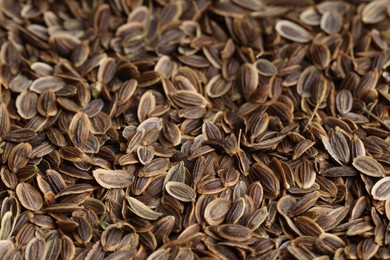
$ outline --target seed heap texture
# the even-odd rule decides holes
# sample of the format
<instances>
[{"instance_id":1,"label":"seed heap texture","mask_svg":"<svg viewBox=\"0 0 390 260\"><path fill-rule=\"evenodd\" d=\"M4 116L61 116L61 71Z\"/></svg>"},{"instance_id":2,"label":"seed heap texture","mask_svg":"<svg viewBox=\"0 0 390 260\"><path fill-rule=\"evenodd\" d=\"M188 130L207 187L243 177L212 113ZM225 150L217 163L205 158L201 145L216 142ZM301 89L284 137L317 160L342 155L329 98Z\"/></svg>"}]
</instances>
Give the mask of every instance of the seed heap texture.
<instances>
[{"instance_id":1,"label":"seed heap texture","mask_svg":"<svg viewBox=\"0 0 390 260\"><path fill-rule=\"evenodd\" d=\"M0 259L93 259L229 259L390 259L390 51L390 0L360 1L219 0L91 1L85 0L45 1L0 0Z\"/></svg>"}]
</instances>

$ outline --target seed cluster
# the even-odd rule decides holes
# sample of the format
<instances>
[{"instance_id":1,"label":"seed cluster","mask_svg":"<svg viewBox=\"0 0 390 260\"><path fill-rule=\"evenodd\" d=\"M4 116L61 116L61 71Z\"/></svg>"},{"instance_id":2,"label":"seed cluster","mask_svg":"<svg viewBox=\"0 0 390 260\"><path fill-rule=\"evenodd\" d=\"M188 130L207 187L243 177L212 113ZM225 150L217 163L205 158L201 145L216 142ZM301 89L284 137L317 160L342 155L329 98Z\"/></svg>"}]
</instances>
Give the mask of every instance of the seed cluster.
<instances>
[{"instance_id":1,"label":"seed cluster","mask_svg":"<svg viewBox=\"0 0 390 260\"><path fill-rule=\"evenodd\" d=\"M55 1L0 0L0 260L77 259L165 259L390 259L390 70L390 1L240 0L77 0Z\"/></svg>"}]
</instances>

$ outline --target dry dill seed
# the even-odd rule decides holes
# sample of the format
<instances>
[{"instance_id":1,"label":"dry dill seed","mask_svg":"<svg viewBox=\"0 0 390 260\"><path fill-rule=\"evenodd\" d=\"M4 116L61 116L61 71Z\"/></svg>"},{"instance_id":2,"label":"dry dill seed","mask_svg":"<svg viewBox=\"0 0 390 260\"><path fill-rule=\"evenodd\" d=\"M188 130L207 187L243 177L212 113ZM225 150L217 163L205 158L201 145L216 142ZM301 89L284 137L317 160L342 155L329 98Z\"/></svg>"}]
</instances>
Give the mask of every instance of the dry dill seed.
<instances>
[{"instance_id":1,"label":"dry dill seed","mask_svg":"<svg viewBox=\"0 0 390 260\"><path fill-rule=\"evenodd\" d=\"M7 259L167 259L196 258L245 259L388 258L387 224L390 217L390 117L389 66L390 12L388 0L362 1L296 1L293 5L287 1L234 0L222 1L78 1L34 3L4 0L0 4L0 191L0 259Z\"/></svg>"}]
</instances>

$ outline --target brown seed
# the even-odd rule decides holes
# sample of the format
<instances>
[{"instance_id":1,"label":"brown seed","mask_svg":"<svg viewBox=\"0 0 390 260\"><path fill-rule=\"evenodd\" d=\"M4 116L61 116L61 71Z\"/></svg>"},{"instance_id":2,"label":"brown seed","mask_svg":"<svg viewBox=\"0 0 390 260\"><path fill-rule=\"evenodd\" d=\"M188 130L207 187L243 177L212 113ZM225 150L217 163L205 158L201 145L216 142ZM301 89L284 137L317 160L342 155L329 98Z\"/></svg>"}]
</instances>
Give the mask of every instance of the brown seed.
<instances>
[{"instance_id":1,"label":"brown seed","mask_svg":"<svg viewBox=\"0 0 390 260\"><path fill-rule=\"evenodd\" d=\"M218 225L222 223L223 223L225 217L229 210L231 206L231 201L227 199L221 198L217 198L209 203L206 207L204 211L204 218L210 226L211 225Z\"/></svg>"},{"instance_id":2,"label":"brown seed","mask_svg":"<svg viewBox=\"0 0 390 260\"><path fill-rule=\"evenodd\" d=\"M133 181L133 177L127 173L123 170L112 170L98 169L93 171L93 175L96 181L103 187L108 189L119 188L124 188L129 186Z\"/></svg>"},{"instance_id":3,"label":"brown seed","mask_svg":"<svg viewBox=\"0 0 390 260\"><path fill-rule=\"evenodd\" d=\"M168 169L169 165L169 160L164 158L158 158L154 159L149 163L144 166L139 173L138 176L143 177L151 177L159 175L163 173Z\"/></svg>"},{"instance_id":4,"label":"brown seed","mask_svg":"<svg viewBox=\"0 0 390 260\"><path fill-rule=\"evenodd\" d=\"M337 33L341 30L343 21L341 20L343 19L341 15L336 11L327 11L322 15L320 23L320 26L322 30L329 34L336 33Z\"/></svg>"},{"instance_id":5,"label":"brown seed","mask_svg":"<svg viewBox=\"0 0 390 260\"><path fill-rule=\"evenodd\" d=\"M40 94L46 90L50 90L54 92L61 90L65 85L65 82L60 78L53 76L44 76L46 77L41 77L33 82L30 87L30 90Z\"/></svg>"},{"instance_id":6,"label":"brown seed","mask_svg":"<svg viewBox=\"0 0 390 260\"><path fill-rule=\"evenodd\" d=\"M302 27L297 24L287 20L280 20L276 23L275 28L275 30L283 37L289 40L301 43L305 43L310 41L312 39L312 35L306 30Z\"/></svg>"},{"instance_id":7,"label":"brown seed","mask_svg":"<svg viewBox=\"0 0 390 260\"><path fill-rule=\"evenodd\" d=\"M104 251L113 251L117 249L120 245L120 242L124 234L124 232L114 224L112 224L106 228L101 237L101 243Z\"/></svg>"},{"instance_id":8,"label":"brown seed","mask_svg":"<svg viewBox=\"0 0 390 260\"><path fill-rule=\"evenodd\" d=\"M24 143L22 142L15 146L12 150L9 155L8 164L9 169L10 169L15 173L19 171L22 168L27 165L32 154L32 146L28 143Z\"/></svg>"},{"instance_id":9,"label":"brown seed","mask_svg":"<svg viewBox=\"0 0 390 260\"><path fill-rule=\"evenodd\" d=\"M139 121L141 122L145 120L150 112L154 110L156 106L156 99L152 92L148 91L142 96L139 102L137 114L138 118Z\"/></svg>"},{"instance_id":10,"label":"brown seed","mask_svg":"<svg viewBox=\"0 0 390 260\"><path fill-rule=\"evenodd\" d=\"M43 116L49 117L51 116L55 116L57 113L56 96L54 92L50 90L44 90L39 96L37 109L39 113Z\"/></svg>"},{"instance_id":11,"label":"brown seed","mask_svg":"<svg viewBox=\"0 0 390 260\"><path fill-rule=\"evenodd\" d=\"M327 45L315 42L314 41L310 48L310 53L314 64L320 69L325 69L330 64L331 58L330 51Z\"/></svg>"},{"instance_id":12,"label":"brown seed","mask_svg":"<svg viewBox=\"0 0 390 260\"><path fill-rule=\"evenodd\" d=\"M381 200L381 201L388 200L390 197L390 177L385 177L383 178L377 182L375 184L372 188L371 193L374 199Z\"/></svg>"},{"instance_id":13,"label":"brown seed","mask_svg":"<svg viewBox=\"0 0 390 260\"><path fill-rule=\"evenodd\" d=\"M251 169L249 177L250 176L252 176L261 183L264 190L264 196L271 199L277 197L280 191L280 183L275 174L271 169L264 164L259 162L253 165Z\"/></svg>"},{"instance_id":14,"label":"brown seed","mask_svg":"<svg viewBox=\"0 0 390 260\"><path fill-rule=\"evenodd\" d=\"M195 201L196 195L195 191L189 186L180 182L170 181L165 184L165 188L168 193L169 194L173 197L181 201L186 202Z\"/></svg>"},{"instance_id":15,"label":"brown seed","mask_svg":"<svg viewBox=\"0 0 390 260\"><path fill-rule=\"evenodd\" d=\"M149 148L144 146L138 146L137 149L137 154L139 161L140 162L144 165L145 165L152 161L154 155L153 151Z\"/></svg>"},{"instance_id":16,"label":"brown seed","mask_svg":"<svg viewBox=\"0 0 390 260\"><path fill-rule=\"evenodd\" d=\"M245 199L243 198L239 198L239 199L235 201L231 207L226 215L225 222L229 224L234 224L238 223L238 222L243 215L245 210Z\"/></svg>"},{"instance_id":17,"label":"brown seed","mask_svg":"<svg viewBox=\"0 0 390 260\"><path fill-rule=\"evenodd\" d=\"M159 217L163 215L162 213L156 212L147 207L147 206L135 198L127 196L126 195L126 199L129 205L130 210L135 214L140 217L146 219L151 220L155 220L159 218Z\"/></svg>"},{"instance_id":18,"label":"brown seed","mask_svg":"<svg viewBox=\"0 0 390 260\"><path fill-rule=\"evenodd\" d=\"M90 121L88 117L85 113L81 112L77 112L79 113L75 114L70 123L69 128L69 132L68 130L69 137L74 145L79 148L81 149L85 149L87 145L88 139L90 133L91 125Z\"/></svg>"},{"instance_id":19,"label":"brown seed","mask_svg":"<svg viewBox=\"0 0 390 260\"><path fill-rule=\"evenodd\" d=\"M240 225L230 224L226 224L219 226L217 229L217 233L219 236L228 240L235 241L245 241L250 239L252 234L252 233L249 229L245 227Z\"/></svg>"},{"instance_id":20,"label":"brown seed","mask_svg":"<svg viewBox=\"0 0 390 260\"><path fill-rule=\"evenodd\" d=\"M37 136L37 133L31 129L25 128L22 128L18 129L8 132L4 137L5 140L18 143L19 142L27 142Z\"/></svg>"},{"instance_id":21,"label":"brown seed","mask_svg":"<svg viewBox=\"0 0 390 260\"><path fill-rule=\"evenodd\" d=\"M340 114L344 115L351 111L353 104L353 98L352 93L348 90L342 89L337 93L336 100L336 106Z\"/></svg>"},{"instance_id":22,"label":"brown seed","mask_svg":"<svg viewBox=\"0 0 390 260\"><path fill-rule=\"evenodd\" d=\"M65 235L61 238L61 251L60 256L64 259L69 260L74 258L76 252L76 248L71 238Z\"/></svg>"},{"instance_id":23,"label":"brown seed","mask_svg":"<svg viewBox=\"0 0 390 260\"><path fill-rule=\"evenodd\" d=\"M320 21L321 17L318 13L315 8L311 7L307 7L300 15L299 18L306 24L314 26L320 25Z\"/></svg>"},{"instance_id":24,"label":"brown seed","mask_svg":"<svg viewBox=\"0 0 390 260\"><path fill-rule=\"evenodd\" d=\"M276 75L278 72L278 71L275 65L271 62L266 59L260 59L255 62L255 67L256 67L259 74L268 77Z\"/></svg>"},{"instance_id":25,"label":"brown seed","mask_svg":"<svg viewBox=\"0 0 390 260\"><path fill-rule=\"evenodd\" d=\"M208 103L208 101L201 95L200 94L193 91L187 90L178 90L173 93L171 93L171 97L174 103L178 106L182 108L193 107L206 107Z\"/></svg>"},{"instance_id":26,"label":"brown seed","mask_svg":"<svg viewBox=\"0 0 390 260\"><path fill-rule=\"evenodd\" d=\"M45 255L44 252L45 246L45 242L43 239L33 238L28 242L26 246L25 257L26 260L43 260Z\"/></svg>"},{"instance_id":27,"label":"brown seed","mask_svg":"<svg viewBox=\"0 0 390 260\"><path fill-rule=\"evenodd\" d=\"M43 205L43 200L41 195L31 184L22 182L17 185L16 189L16 193L18 197L21 204L27 209L28 209L32 211L36 211L40 209Z\"/></svg>"},{"instance_id":28,"label":"brown seed","mask_svg":"<svg viewBox=\"0 0 390 260\"><path fill-rule=\"evenodd\" d=\"M359 171L369 176L378 177L384 177L384 169L382 165L376 160L374 158L367 156L359 156L355 158L354 157L352 165Z\"/></svg>"},{"instance_id":29,"label":"brown seed","mask_svg":"<svg viewBox=\"0 0 390 260\"><path fill-rule=\"evenodd\" d=\"M30 119L34 117L37 113L38 94L37 96L37 94L31 91L25 90L16 98L16 106L18 113L22 118L26 119Z\"/></svg>"},{"instance_id":30,"label":"brown seed","mask_svg":"<svg viewBox=\"0 0 390 260\"><path fill-rule=\"evenodd\" d=\"M294 151L293 158L294 160L298 158L302 155L309 149L315 145L315 142L312 141L308 139L305 139L301 141L295 146Z\"/></svg>"},{"instance_id":31,"label":"brown seed","mask_svg":"<svg viewBox=\"0 0 390 260\"><path fill-rule=\"evenodd\" d=\"M230 90L232 86L232 82L227 81L223 78L221 74L218 74L211 79L210 80L205 87L206 94L211 98L216 98L220 97L224 95Z\"/></svg>"},{"instance_id":32,"label":"brown seed","mask_svg":"<svg viewBox=\"0 0 390 260\"><path fill-rule=\"evenodd\" d=\"M386 19L386 10L388 6L388 2L385 0L378 0L370 2L364 7L364 8L362 12L362 20L364 23L371 24L377 23L385 19Z\"/></svg>"},{"instance_id":33,"label":"brown seed","mask_svg":"<svg viewBox=\"0 0 390 260\"><path fill-rule=\"evenodd\" d=\"M245 98L248 99L252 96L256 90L258 86L259 80L259 76L258 74L255 66L251 64L247 63L246 63L241 66L240 80L241 90Z\"/></svg>"},{"instance_id":34,"label":"brown seed","mask_svg":"<svg viewBox=\"0 0 390 260\"><path fill-rule=\"evenodd\" d=\"M298 164L295 170L294 174L296 182L299 187L303 189L309 189L315 183L316 177L316 173L314 169L313 164L312 162L306 159L303 159L301 163Z\"/></svg>"},{"instance_id":35,"label":"brown seed","mask_svg":"<svg viewBox=\"0 0 390 260\"><path fill-rule=\"evenodd\" d=\"M342 164L346 164L349 162L350 158L350 152L349 145L347 140L343 134L339 132L334 132L331 137L330 142L330 143L333 148L333 152L332 156L336 161L340 161Z\"/></svg>"},{"instance_id":36,"label":"brown seed","mask_svg":"<svg viewBox=\"0 0 390 260\"><path fill-rule=\"evenodd\" d=\"M253 213L248 219L246 223L246 225L249 229L253 231L257 229L263 224L267 217L268 213L268 211L266 207L262 207L254 212Z\"/></svg>"}]
</instances>

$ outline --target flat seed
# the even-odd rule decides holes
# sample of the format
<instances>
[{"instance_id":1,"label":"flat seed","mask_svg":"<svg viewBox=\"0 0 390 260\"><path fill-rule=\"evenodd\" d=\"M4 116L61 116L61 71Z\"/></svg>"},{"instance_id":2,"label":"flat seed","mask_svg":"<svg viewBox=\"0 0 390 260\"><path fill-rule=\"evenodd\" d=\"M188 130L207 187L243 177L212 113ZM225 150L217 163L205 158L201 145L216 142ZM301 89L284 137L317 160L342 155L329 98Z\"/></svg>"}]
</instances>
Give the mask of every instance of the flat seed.
<instances>
[{"instance_id":1,"label":"flat seed","mask_svg":"<svg viewBox=\"0 0 390 260\"><path fill-rule=\"evenodd\" d=\"M93 175L96 181L103 187L108 189L119 188L124 188L129 186L133 181L133 177L124 171L122 170L112 170L98 169L93 171Z\"/></svg>"},{"instance_id":2,"label":"flat seed","mask_svg":"<svg viewBox=\"0 0 390 260\"><path fill-rule=\"evenodd\" d=\"M287 20L281 20L277 22L275 26L275 30L283 37L289 40L301 43L305 43L310 41L312 38L311 34L306 30L302 27L297 24Z\"/></svg>"},{"instance_id":3,"label":"flat seed","mask_svg":"<svg viewBox=\"0 0 390 260\"><path fill-rule=\"evenodd\" d=\"M223 238L233 241L245 241L250 239L252 234L250 230L244 226L231 224L224 224L226 225L222 225L217 228L217 234Z\"/></svg>"},{"instance_id":4,"label":"flat seed","mask_svg":"<svg viewBox=\"0 0 390 260\"><path fill-rule=\"evenodd\" d=\"M147 207L147 206L135 198L127 196L126 195L126 199L130 207L130 210L135 214L142 218L144 218L150 220L155 220L159 218L159 217L163 215L162 213L156 212Z\"/></svg>"},{"instance_id":5,"label":"flat seed","mask_svg":"<svg viewBox=\"0 0 390 260\"><path fill-rule=\"evenodd\" d=\"M390 197L390 177L385 177L383 178L377 182L375 184L372 188L371 193L374 198L374 199L381 200L381 201L388 200Z\"/></svg>"},{"instance_id":6,"label":"flat seed","mask_svg":"<svg viewBox=\"0 0 390 260\"><path fill-rule=\"evenodd\" d=\"M192 188L185 184L180 182L170 181L166 183L165 188L170 195L175 198L181 201L186 202L195 201L196 195L195 191Z\"/></svg>"},{"instance_id":7,"label":"flat seed","mask_svg":"<svg viewBox=\"0 0 390 260\"><path fill-rule=\"evenodd\" d=\"M218 225L222 223L223 223L225 216L228 212L231 206L231 201L227 199L222 198L218 198L209 203L206 207L204 211L204 217L208 224L211 225Z\"/></svg>"},{"instance_id":8,"label":"flat seed","mask_svg":"<svg viewBox=\"0 0 390 260\"><path fill-rule=\"evenodd\" d=\"M359 156L355 158L354 157L352 165L359 171L369 176L376 177L384 177L384 169L383 167L378 161L371 157L367 156Z\"/></svg>"},{"instance_id":9,"label":"flat seed","mask_svg":"<svg viewBox=\"0 0 390 260\"><path fill-rule=\"evenodd\" d=\"M41 195L31 184L22 182L17 185L16 189L16 193L18 197L21 204L27 209L28 209L32 211L36 211L40 209L43 205L43 200Z\"/></svg>"}]
</instances>

